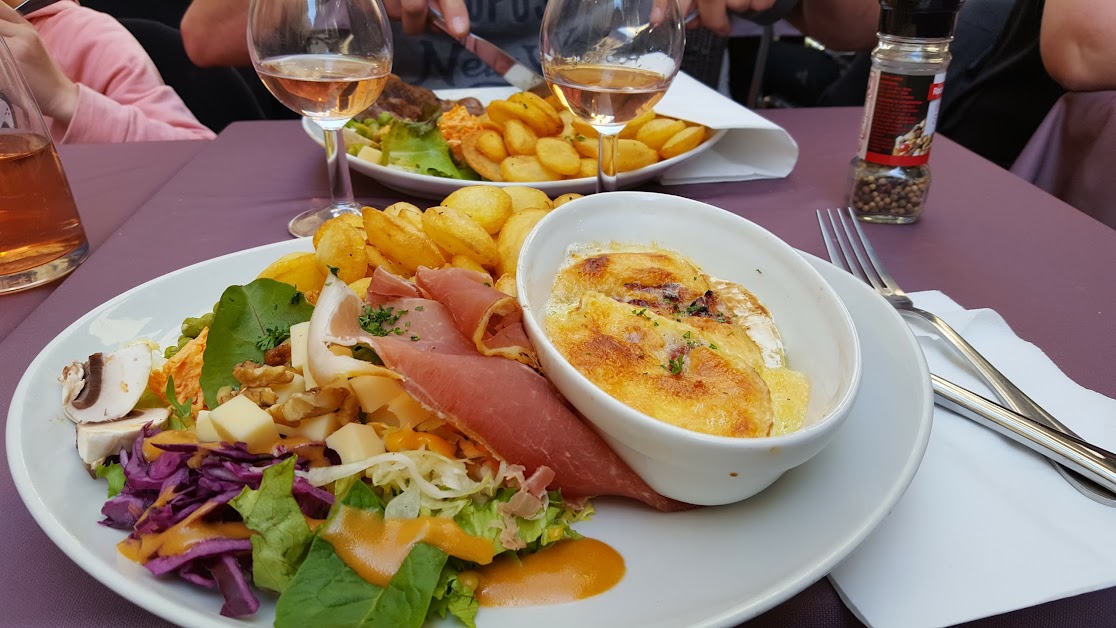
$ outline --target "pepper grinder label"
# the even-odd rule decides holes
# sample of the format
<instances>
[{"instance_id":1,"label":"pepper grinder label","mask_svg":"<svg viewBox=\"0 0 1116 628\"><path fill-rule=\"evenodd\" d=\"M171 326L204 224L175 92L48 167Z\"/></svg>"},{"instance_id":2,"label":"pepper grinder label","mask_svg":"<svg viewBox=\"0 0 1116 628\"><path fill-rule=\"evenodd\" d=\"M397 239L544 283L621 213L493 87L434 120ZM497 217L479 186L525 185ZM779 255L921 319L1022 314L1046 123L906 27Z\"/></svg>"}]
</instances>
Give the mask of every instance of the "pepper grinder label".
<instances>
[{"instance_id":1,"label":"pepper grinder label","mask_svg":"<svg viewBox=\"0 0 1116 628\"><path fill-rule=\"evenodd\" d=\"M873 68L869 80L864 119L861 127L858 157L872 163L891 166L914 166L927 164L945 79L945 72L934 75L909 75L886 72Z\"/></svg>"}]
</instances>

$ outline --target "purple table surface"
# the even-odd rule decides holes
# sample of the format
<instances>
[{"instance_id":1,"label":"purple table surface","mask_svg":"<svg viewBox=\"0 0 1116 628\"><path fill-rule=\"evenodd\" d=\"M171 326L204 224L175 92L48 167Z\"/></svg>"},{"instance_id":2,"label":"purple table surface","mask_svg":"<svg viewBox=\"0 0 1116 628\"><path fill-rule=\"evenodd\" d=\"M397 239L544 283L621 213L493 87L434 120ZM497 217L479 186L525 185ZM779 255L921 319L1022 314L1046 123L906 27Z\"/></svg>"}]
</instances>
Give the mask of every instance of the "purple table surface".
<instances>
[{"instance_id":1,"label":"purple table surface","mask_svg":"<svg viewBox=\"0 0 1116 628\"><path fill-rule=\"evenodd\" d=\"M60 146L59 152L83 221L91 254L183 165L195 156L209 142L201 141L154 142L139 148L132 144L76 145ZM0 297L0 342L26 318L61 282L52 283ZM152 159L153 151L158 151L159 159Z\"/></svg>"},{"instance_id":2,"label":"purple table surface","mask_svg":"<svg viewBox=\"0 0 1116 628\"><path fill-rule=\"evenodd\" d=\"M908 290L941 289L965 306L997 309L1020 335L1038 345L1074 380L1107 396L1116 396L1116 379L1106 367L1116 355L1116 334L1111 333L1109 320L1116 304L1110 270L1116 267L1116 232L941 137L932 158L935 180L925 219L912 227L868 226L869 234L894 275ZM4 416L19 376L39 349L80 315L123 291L175 269L225 253L286 239L285 221L327 193L323 155L294 122L256 122L231 125L153 195L73 276L55 289L32 316L0 343L0 354L8 367L0 371L0 416ZM649 189L696 198L753 219L805 252L825 256L813 210L840 205L860 120L860 109L815 109L762 112L795 136L802 152L792 175L780 180ZM131 605L79 569L41 532L20 502L6 467L0 470L0 506L7 515L8 541L0 555L0 623L23 626L109 625L118 626L160 626L163 621ZM1116 615L1116 588L1061 600L975 622L974 626L1109 626ZM746 625L750 626L860 626L824 579ZM354 174L357 196L375 207L409 198ZM155 147L134 146L134 159L160 163L171 160Z\"/></svg>"}]
</instances>

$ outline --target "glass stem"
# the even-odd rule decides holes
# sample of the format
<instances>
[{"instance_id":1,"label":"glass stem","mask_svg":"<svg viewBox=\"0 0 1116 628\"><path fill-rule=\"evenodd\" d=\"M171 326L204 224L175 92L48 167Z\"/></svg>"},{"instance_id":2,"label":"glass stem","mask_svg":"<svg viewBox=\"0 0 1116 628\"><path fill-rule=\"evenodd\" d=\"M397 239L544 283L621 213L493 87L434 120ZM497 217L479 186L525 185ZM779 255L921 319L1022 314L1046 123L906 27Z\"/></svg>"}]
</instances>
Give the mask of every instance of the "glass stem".
<instances>
[{"instance_id":1,"label":"glass stem","mask_svg":"<svg viewBox=\"0 0 1116 628\"><path fill-rule=\"evenodd\" d=\"M618 134L622 128L617 128L613 133L599 132L599 148L597 192L611 192L618 190L618 175L616 167L618 159Z\"/></svg>"},{"instance_id":2,"label":"glass stem","mask_svg":"<svg viewBox=\"0 0 1116 628\"><path fill-rule=\"evenodd\" d=\"M351 207L355 205L345 151L344 142L341 129L324 129L324 138L327 155L327 165L330 184L331 206L336 207Z\"/></svg>"}]
</instances>

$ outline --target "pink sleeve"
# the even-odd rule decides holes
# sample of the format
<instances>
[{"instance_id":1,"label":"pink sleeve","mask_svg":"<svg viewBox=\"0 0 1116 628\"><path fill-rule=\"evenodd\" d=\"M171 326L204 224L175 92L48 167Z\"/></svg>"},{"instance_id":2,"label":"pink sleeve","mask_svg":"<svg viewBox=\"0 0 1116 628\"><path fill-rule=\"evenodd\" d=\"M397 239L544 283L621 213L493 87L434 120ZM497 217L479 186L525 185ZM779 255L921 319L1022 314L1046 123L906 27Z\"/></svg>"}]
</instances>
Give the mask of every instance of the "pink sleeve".
<instances>
[{"instance_id":1,"label":"pink sleeve","mask_svg":"<svg viewBox=\"0 0 1116 628\"><path fill-rule=\"evenodd\" d=\"M75 112L61 143L99 143L213 138L215 134L196 119L173 89L165 85L146 52L130 33L113 18L105 14L76 6L49 18L39 28L40 35L67 75L79 85L79 101Z\"/></svg>"}]
</instances>

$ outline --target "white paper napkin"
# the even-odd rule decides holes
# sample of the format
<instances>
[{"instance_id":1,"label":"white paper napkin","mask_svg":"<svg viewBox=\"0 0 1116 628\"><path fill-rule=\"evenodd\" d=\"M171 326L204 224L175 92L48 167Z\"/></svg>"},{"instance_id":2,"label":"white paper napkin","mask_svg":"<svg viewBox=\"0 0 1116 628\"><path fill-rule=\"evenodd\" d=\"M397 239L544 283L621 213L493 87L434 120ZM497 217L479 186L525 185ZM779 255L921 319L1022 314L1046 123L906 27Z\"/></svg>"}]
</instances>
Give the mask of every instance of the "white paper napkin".
<instances>
[{"instance_id":1,"label":"white paper napkin","mask_svg":"<svg viewBox=\"0 0 1116 628\"><path fill-rule=\"evenodd\" d=\"M654 108L657 113L702 124L713 129L727 129L727 133L715 145L696 156L685 160L662 175L659 181L665 185L674 185L748 180L785 177L791 172L798 158L798 145L785 130L684 73L679 73L664 97Z\"/></svg>"},{"instance_id":2,"label":"white paper napkin","mask_svg":"<svg viewBox=\"0 0 1116 628\"><path fill-rule=\"evenodd\" d=\"M829 575L848 607L865 623L878 628L944 626L1001 613L1116 585L1116 509L1097 504L1069 485L1044 458L987 429L937 406L927 453L908 491L869 539ZM912 295L917 306L940 315L1026 393L1087 440L1116 451L1116 402L1073 383L1039 348L1015 336L1003 319L993 310L966 311L938 291ZM931 371L994 400L991 393L949 347L932 335L931 327L914 324Z\"/></svg>"}]
</instances>

